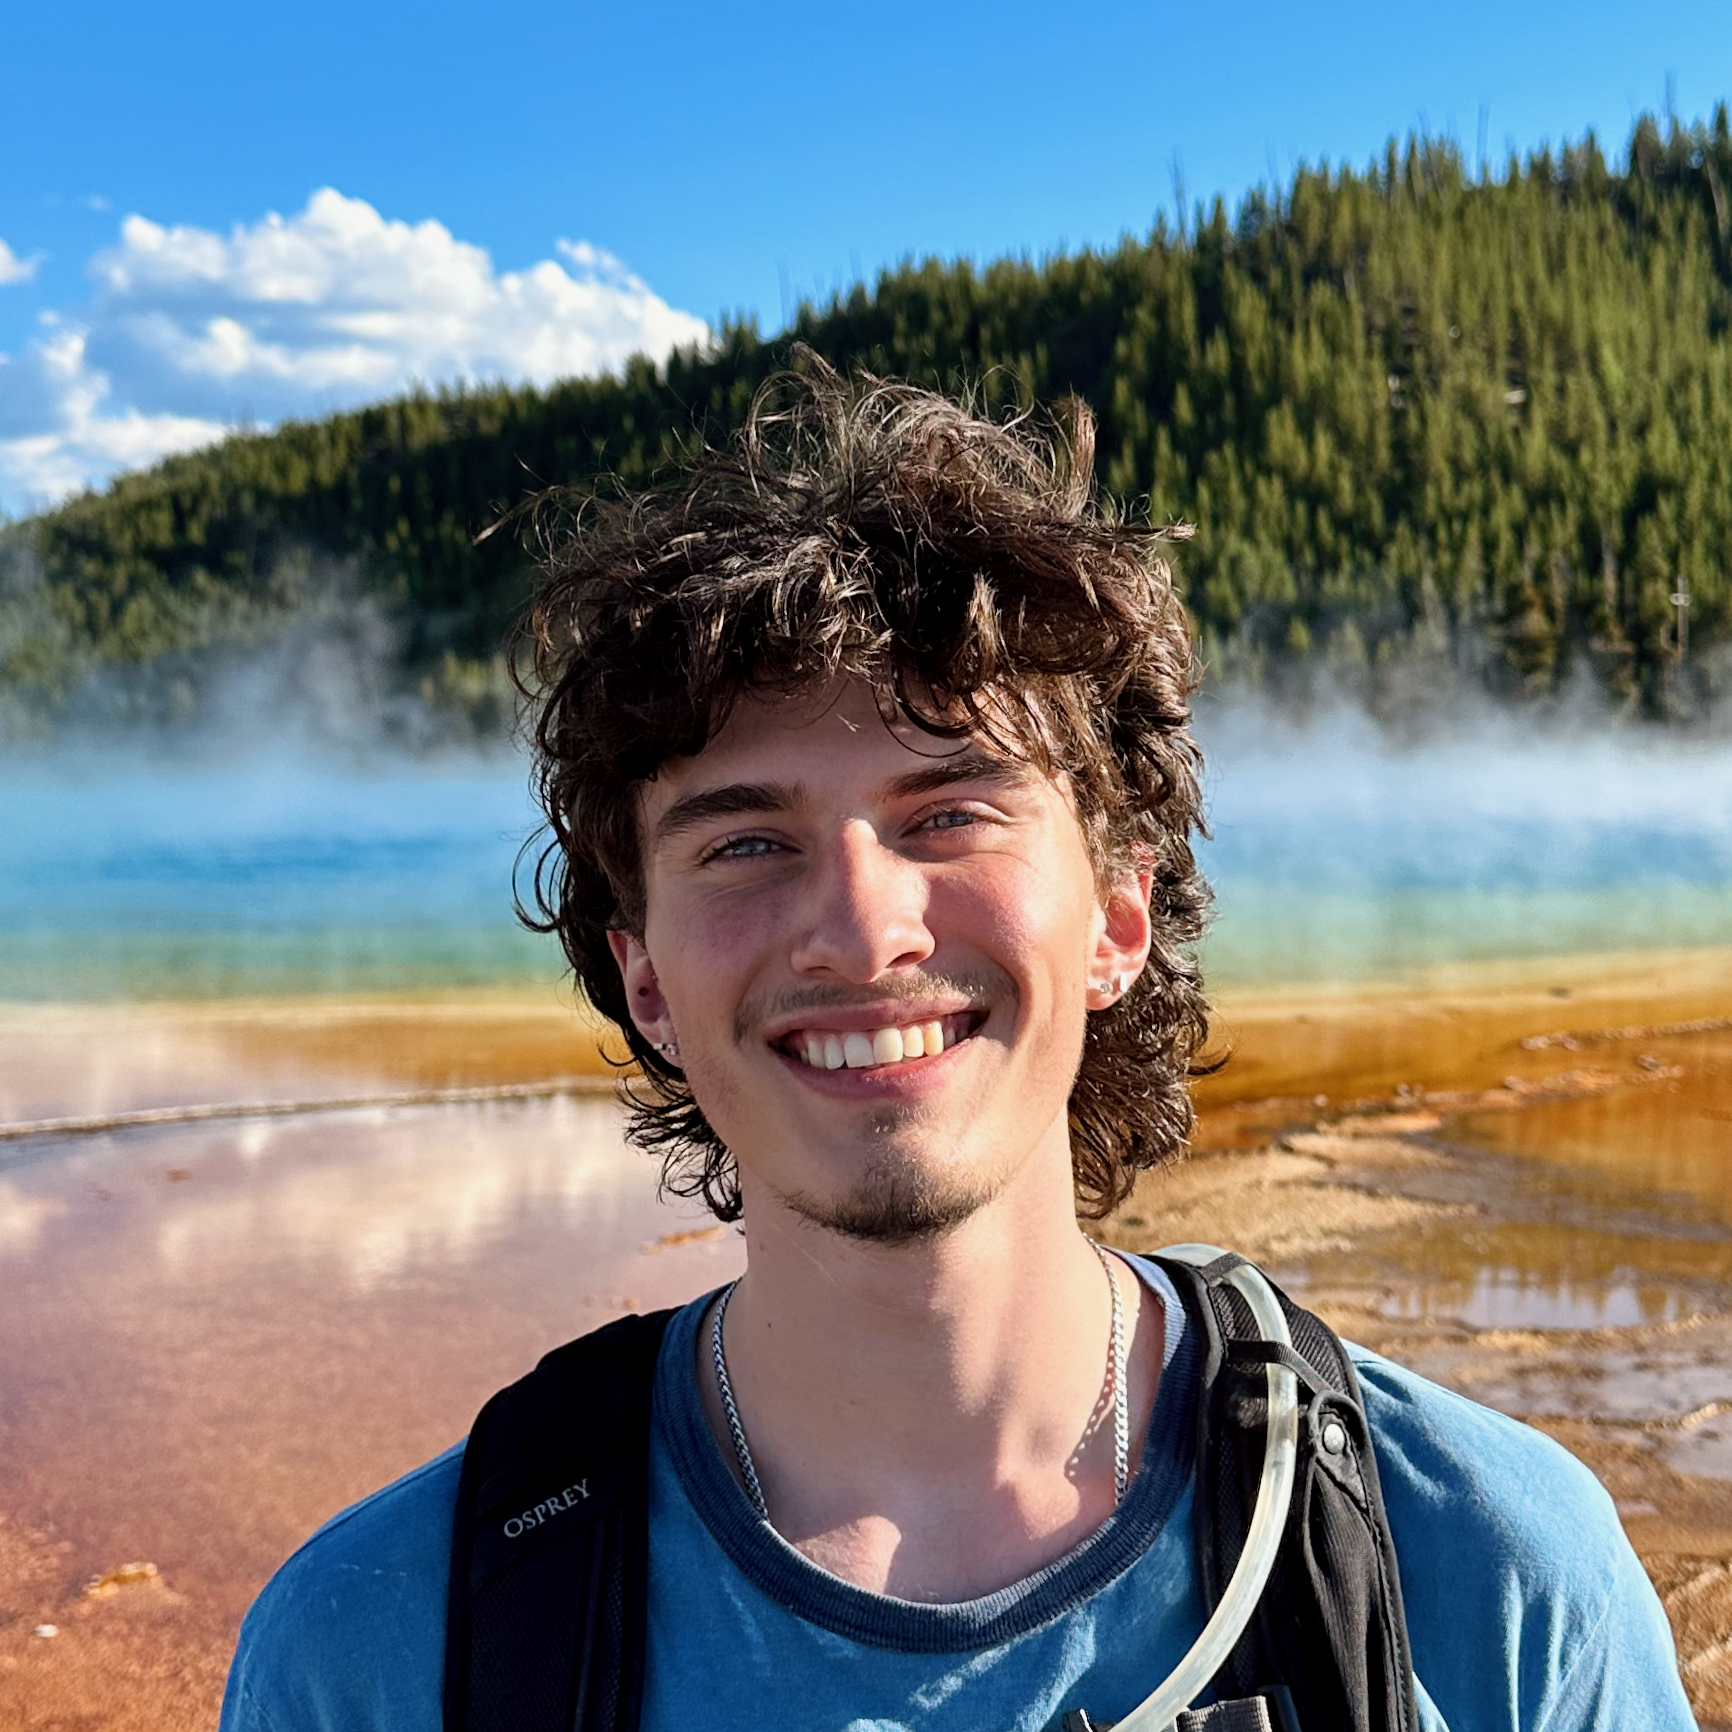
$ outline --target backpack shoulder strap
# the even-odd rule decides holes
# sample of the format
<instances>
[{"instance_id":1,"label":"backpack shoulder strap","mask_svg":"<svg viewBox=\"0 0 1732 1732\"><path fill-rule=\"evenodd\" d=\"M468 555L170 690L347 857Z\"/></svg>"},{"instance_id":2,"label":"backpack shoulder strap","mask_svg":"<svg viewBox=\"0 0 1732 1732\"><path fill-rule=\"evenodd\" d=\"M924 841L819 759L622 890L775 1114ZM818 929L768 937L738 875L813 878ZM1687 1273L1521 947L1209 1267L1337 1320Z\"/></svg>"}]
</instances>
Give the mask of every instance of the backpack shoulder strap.
<instances>
[{"instance_id":1,"label":"backpack shoulder strap","mask_svg":"<svg viewBox=\"0 0 1732 1732\"><path fill-rule=\"evenodd\" d=\"M647 1466L653 1370L670 1312L627 1316L548 1354L532 1373L493 1396L477 1417L465 1447L453 1530L444 1688L444 1732L635 1732L641 1707L648 1558Z\"/></svg>"},{"instance_id":2,"label":"backpack shoulder strap","mask_svg":"<svg viewBox=\"0 0 1732 1732\"><path fill-rule=\"evenodd\" d=\"M1411 1658L1397 1566L1357 1373L1345 1346L1328 1324L1274 1288L1288 1326L1291 1348L1264 1341L1243 1299L1223 1279L1245 1260L1229 1254L1202 1268L1176 1258L1155 1258L1175 1283L1202 1344L1202 1384L1198 1404L1196 1543L1205 1600L1214 1610L1244 1548L1263 1459L1268 1360L1280 1359L1299 1377L1301 1411L1295 1486L1280 1550L1257 1611L1215 1682L1221 1698L1267 1695L1288 1732L1417 1732Z\"/></svg>"}]
</instances>

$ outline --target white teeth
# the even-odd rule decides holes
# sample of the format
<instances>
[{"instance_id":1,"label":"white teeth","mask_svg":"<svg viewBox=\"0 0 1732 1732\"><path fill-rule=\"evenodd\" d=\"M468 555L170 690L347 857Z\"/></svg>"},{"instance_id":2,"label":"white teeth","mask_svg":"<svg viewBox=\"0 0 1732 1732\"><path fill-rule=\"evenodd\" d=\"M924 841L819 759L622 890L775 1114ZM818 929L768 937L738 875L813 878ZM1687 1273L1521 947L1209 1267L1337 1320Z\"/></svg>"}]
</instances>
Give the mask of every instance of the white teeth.
<instances>
[{"instance_id":1,"label":"white teeth","mask_svg":"<svg viewBox=\"0 0 1732 1732\"><path fill-rule=\"evenodd\" d=\"M871 1031L852 1031L841 1034L807 1030L800 1038L799 1052L809 1066L833 1070L845 1067L863 1069L898 1063L904 1060L937 1056L946 1050L944 1024L938 1019L901 1028L890 1026Z\"/></svg>"}]
</instances>

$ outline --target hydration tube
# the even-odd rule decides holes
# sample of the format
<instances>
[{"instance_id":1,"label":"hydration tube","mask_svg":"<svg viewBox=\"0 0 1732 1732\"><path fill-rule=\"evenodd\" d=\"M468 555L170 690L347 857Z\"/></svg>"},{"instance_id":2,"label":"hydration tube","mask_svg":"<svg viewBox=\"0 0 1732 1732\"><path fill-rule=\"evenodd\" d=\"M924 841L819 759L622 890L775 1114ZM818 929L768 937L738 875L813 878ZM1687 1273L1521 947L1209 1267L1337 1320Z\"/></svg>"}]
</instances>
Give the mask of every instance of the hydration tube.
<instances>
[{"instance_id":1,"label":"hydration tube","mask_svg":"<svg viewBox=\"0 0 1732 1732\"><path fill-rule=\"evenodd\" d=\"M1268 1413L1264 1462L1245 1545L1229 1585L1196 1642L1167 1679L1135 1709L1114 1724L1114 1732L1173 1732L1178 1714L1188 1708L1224 1663L1254 1613L1274 1564L1285 1526L1295 1478L1298 1422L1298 1382L1289 1366L1267 1363ZM1283 1347L1292 1344L1280 1303L1262 1274L1249 1263L1238 1266L1223 1279L1244 1298L1264 1338ZM1203 1268L1228 1253L1214 1246L1189 1244L1165 1248L1159 1255Z\"/></svg>"}]
</instances>

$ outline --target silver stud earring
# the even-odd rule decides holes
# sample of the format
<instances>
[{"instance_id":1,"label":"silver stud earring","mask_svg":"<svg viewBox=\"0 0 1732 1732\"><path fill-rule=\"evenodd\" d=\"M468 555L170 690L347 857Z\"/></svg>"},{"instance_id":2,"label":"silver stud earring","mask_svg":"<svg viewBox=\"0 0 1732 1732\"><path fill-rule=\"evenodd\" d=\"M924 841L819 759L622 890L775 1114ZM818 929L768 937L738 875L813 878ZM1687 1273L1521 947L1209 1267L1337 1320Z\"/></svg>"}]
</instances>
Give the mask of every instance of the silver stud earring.
<instances>
[{"instance_id":1,"label":"silver stud earring","mask_svg":"<svg viewBox=\"0 0 1732 1732\"><path fill-rule=\"evenodd\" d=\"M1134 977L1126 972L1119 972L1108 980L1093 981L1089 983L1091 991L1112 1002L1122 999L1128 991Z\"/></svg>"},{"instance_id":2,"label":"silver stud earring","mask_svg":"<svg viewBox=\"0 0 1732 1732\"><path fill-rule=\"evenodd\" d=\"M653 1043L655 1050L659 1052L668 1063L675 1064L679 1062L679 1047L677 1041L671 1040Z\"/></svg>"}]
</instances>

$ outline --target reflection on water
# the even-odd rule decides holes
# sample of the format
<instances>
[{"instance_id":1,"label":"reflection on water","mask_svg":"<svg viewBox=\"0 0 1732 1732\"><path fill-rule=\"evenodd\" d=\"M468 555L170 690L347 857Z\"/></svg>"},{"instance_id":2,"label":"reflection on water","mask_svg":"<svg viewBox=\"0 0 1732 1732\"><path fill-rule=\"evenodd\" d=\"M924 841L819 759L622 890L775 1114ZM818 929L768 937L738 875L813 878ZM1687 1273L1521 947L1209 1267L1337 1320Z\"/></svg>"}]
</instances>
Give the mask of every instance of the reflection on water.
<instances>
[{"instance_id":1,"label":"reflection on water","mask_svg":"<svg viewBox=\"0 0 1732 1732\"><path fill-rule=\"evenodd\" d=\"M1707 1220L1691 1221L1677 1199L1649 1199L1645 1193L1626 1191L1611 1205L1595 1173L1584 1169L1579 1188L1554 1173L1552 1183L1533 1187L1520 1166L1500 1171L1468 1159L1460 1167L1402 1187L1406 1193L1444 1201L1456 1211L1413 1232L1305 1255L1288 1274L1297 1288L1352 1292L1365 1307L1388 1320L1464 1326L1472 1330L1565 1331L1660 1327L1732 1308L1732 1235ZM1653 1200L1668 1206L1653 1211L1638 1205Z\"/></svg>"},{"instance_id":2,"label":"reflection on water","mask_svg":"<svg viewBox=\"0 0 1732 1732\"><path fill-rule=\"evenodd\" d=\"M1571 1056L1605 1067L1632 1069L1635 1080L1574 1098L1536 1099L1515 1110L1469 1112L1450 1119L1446 1136L1462 1150L1514 1159L1511 1181L1528 1200L1533 1220L1513 1280L1487 1285L1494 1272L1484 1266L1475 1273L1475 1294L1455 1314L1483 1326L1578 1328L1660 1324L1702 1310L1732 1306L1732 1032L1723 1030L1671 1037L1635 1033L1577 1044ZM1589 1278L1572 1284L1554 1270L1549 1285L1536 1299L1535 1282L1561 1259ZM1553 1241L1550 1252L1533 1242L1538 1237Z\"/></svg>"},{"instance_id":3,"label":"reflection on water","mask_svg":"<svg viewBox=\"0 0 1732 1732\"><path fill-rule=\"evenodd\" d=\"M205 1125L94 1138L0 1177L0 1246L39 1280L96 1241L125 1240L134 1282L223 1284L292 1270L361 1293L397 1280L455 1277L479 1260L523 1254L525 1246L552 1240L573 1256L565 1277L575 1289L589 1292L594 1271L639 1251L627 1221L650 1237L669 1230L663 1209L644 1200L653 1189L653 1164L622 1144L619 1109L610 1099L555 1098L544 1102L360 1111L256 1123Z\"/></svg>"},{"instance_id":4,"label":"reflection on water","mask_svg":"<svg viewBox=\"0 0 1732 1732\"><path fill-rule=\"evenodd\" d=\"M1376 1155L1355 1156L1363 1186L1438 1206L1419 1228L1314 1249L1288 1272L1297 1283L1352 1294L1382 1318L1488 1329L1557 1331L1661 1327L1732 1306L1732 951L1450 970L1428 992L1389 987L1229 1000L1220 1025L1238 1050L1227 1069L1204 1085L1204 1141L1217 1148L1250 1147L1318 1116L1372 1133L1385 1124L1399 1137L1380 1170ZM1402 1110L1389 1119L1346 1112L1355 1100ZM1720 1025L1667 1034L1665 1028L1705 1021ZM1307 1134L1294 1147L1309 1151L1319 1140Z\"/></svg>"},{"instance_id":5,"label":"reflection on water","mask_svg":"<svg viewBox=\"0 0 1732 1732\"><path fill-rule=\"evenodd\" d=\"M154 1237L160 1271L170 1279L234 1277L255 1267L261 1247L268 1258L323 1271L362 1292L419 1271L460 1269L491 1253L515 1220L533 1214L540 1229L611 1246L623 1207L637 1201L642 1179L620 1148L616 1110L609 1101L548 1101L532 1135L522 1135L523 1108L488 1103L447 1112L431 1136L422 1113L380 1110L343 1116L343 1122L282 1121L176 1137L175 1156L188 1191L157 1225ZM230 1162L271 1164L238 1182L223 1171Z\"/></svg>"},{"instance_id":6,"label":"reflection on water","mask_svg":"<svg viewBox=\"0 0 1732 1732\"><path fill-rule=\"evenodd\" d=\"M57 1197L28 1194L4 1174L0 1174L0 1261L11 1255L21 1255L33 1249L44 1225L64 1210L65 1202Z\"/></svg>"},{"instance_id":7,"label":"reflection on water","mask_svg":"<svg viewBox=\"0 0 1732 1732\"><path fill-rule=\"evenodd\" d=\"M1472 1114L1458 1122L1458 1134L1476 1147L1565 1167L1589 1169L1613 1181L1688 1198L1692 1212L1732 1225L1732 1037L1722 1034L1624 1041L1622 1053L1588 1052L1586 1059L1637 1060L1680 1073L1649 1086L1612 1090L1587 1098L1536 1102L1518 1114Z\"/></svg>"},{"instance_id":8,"label":"reflection on water","mask_svg":"<svg viewBox=\"0 0 1732 1732\"><path fill-rule=\"evenodd\" d=\"M1393 1319L1453 1318L1476 1329L1535 1329L1574 1330L1629 1327L1675 1321L1693 1310L1685 1293L1626 1279L1593 1285L1553 1284L1525 1268L1481 1267L1466 1286L1423 1281L1390 1294L1380 1309Z\"/></svg>"},{"instance_id":9,"label":"reflection on water","mask_svg":"<svg viewBox=\"0 0 1732 1732\"><path fill-rule=\"evenodd\" d=\"M1599 1165L1573 1167L1487 1160L1449 1135L1454 1125L1445 1123L1438 1166L1420 1175L1395 1176L1404 1194L1443 1203L1450 1212L1419 1231L1306 1257L1299 1282L1358 1292L1367 1306L1388 1319L1461 1324L1474 1329L1558 1331L1655 1327L1732 1309L1732 1233L1715 1212L1685 1195L1653 1193L1610 1174L1615 1151Z\"/></svg>"},{"instance_id":10,"label":"reflection on water","mask_svg":"<svg viewBox=\"0 0 1732 1732\"><path fill-rule=\"evenodd\" d=\"M607 1097L309 1116L261 1124L212 1124L87 1139L0 1172L0 1385L7 1393L0 1507L11 1519L56 1526L71 1548L58 1564L70 1585L134 1556L155 1561L169 1586L232 1622L277 1560L332 1511L450 1444L488 1393L528 1368L543 1351L622 1311L678 1302L731 1276L743 1260L737 1235L691 1235L708 1223L701 1211L657 1202L655 1163L622 1143L619 1108Z\"/></svg>"},{"instance_id":11,"label":"reflection on water","mask_svg":"<svg viewBox=\"0 0 1732 1732\"><path fill-rule=\"evenodd\" d=\"M0 1005L0 1124L218 1103L319 1100L430 1089L499 1086L612 1073L599 1054L596 1023L557 988L545 987L426 1000L301 999L171 1005ZM0 1168L9 1163L5 1145L0 1144Z\"/></svg>"}]
</instances>

